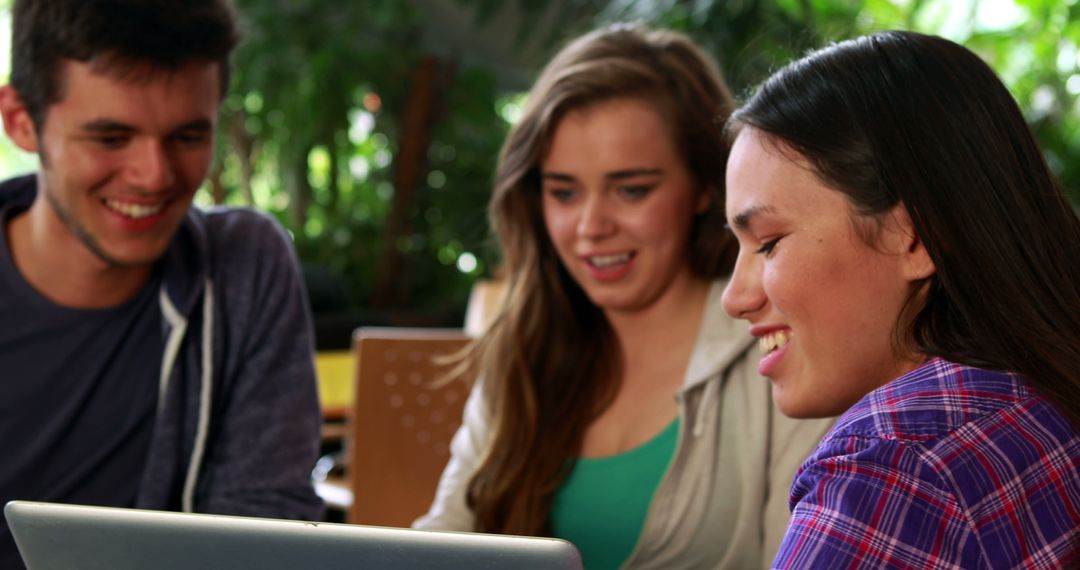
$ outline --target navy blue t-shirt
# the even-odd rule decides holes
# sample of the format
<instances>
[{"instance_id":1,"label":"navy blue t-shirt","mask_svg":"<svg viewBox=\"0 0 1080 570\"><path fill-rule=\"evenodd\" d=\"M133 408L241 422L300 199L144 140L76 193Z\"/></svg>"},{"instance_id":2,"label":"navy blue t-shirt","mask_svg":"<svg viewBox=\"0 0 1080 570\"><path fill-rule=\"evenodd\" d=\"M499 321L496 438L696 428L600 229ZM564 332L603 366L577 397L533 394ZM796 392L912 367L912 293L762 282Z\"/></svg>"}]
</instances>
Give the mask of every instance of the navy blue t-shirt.
<instances>
[{"instance_id":1,"label":"navy blue t-shirt","mask_svg":"<svg viewBox=\"0 0 1080 570\"><path fill-rule=\"evenodd\" d=\"M153 426L164 341L158 298L160 279L158 270L136 297L116 307L101 309L71 309L54 304L32 288L14 266L7 238L7 225L15 212L0 209L0 505L15 499L126 507L133 506L146 462ZM0 516L0 569L23 567L6 522Z\"/></svg>"}]
</instances>

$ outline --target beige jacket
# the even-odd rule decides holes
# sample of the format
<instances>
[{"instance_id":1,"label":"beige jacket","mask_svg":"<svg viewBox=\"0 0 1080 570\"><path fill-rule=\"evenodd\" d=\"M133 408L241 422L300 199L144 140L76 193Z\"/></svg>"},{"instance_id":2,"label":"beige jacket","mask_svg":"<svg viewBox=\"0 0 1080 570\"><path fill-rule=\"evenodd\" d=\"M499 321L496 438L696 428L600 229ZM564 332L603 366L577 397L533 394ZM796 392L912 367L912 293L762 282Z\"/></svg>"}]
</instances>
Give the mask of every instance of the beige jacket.
<instances>
[{"instance_id":1,"label":"beige jacket","mask_svg":"<svg viewBox=\"0 0 1080 570\"><path fill-rule=\"evenodd\" d=\"M834 420L792 420L782 415L772 403L770 383L756 373L757 358L756 341L748 335L746 324L730 318L721 308L721 294L725 283L719 280L711 287L700 332L687 371L683 389L677 394L681 426L673 461L655 493L637 545L623 567L635 569L720 569L743 570L769 567L788 523L788 492L797 466L809 455ZM474 530L473 515L464 502L469 480L482 459L491 434L478 385L466 405L462 425L451 443L452 456L442 476L431 510L413 524L415 528L466 531Z\"/></svg>"}]
</instances>

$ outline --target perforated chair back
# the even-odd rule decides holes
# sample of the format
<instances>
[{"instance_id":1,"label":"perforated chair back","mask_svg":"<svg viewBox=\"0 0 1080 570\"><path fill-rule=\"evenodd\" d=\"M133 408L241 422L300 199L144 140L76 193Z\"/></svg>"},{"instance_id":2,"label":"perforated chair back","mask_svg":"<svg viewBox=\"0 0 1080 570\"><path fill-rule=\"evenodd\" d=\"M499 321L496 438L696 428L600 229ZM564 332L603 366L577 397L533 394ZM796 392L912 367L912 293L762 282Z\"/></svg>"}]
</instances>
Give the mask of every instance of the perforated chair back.
<instances>
[{"instance_id":1,"label":"perforated chair back","mask_svg":"<svg viewBox=\"0 0 1080 570\"><path fill-rule=\"evenodd\" d=\"M460 423L468 388L461 382L445 383L438 387L433 386L447 368L435 363L433 358L459 351L469 340L459 329L365 328L354 331L354 349L356 353L356 391L350 419L347 468L354 499L348 513L348 523L405 527L429 509L440 475L448 460L450 442Z\"/></svg>"}]
</instances>

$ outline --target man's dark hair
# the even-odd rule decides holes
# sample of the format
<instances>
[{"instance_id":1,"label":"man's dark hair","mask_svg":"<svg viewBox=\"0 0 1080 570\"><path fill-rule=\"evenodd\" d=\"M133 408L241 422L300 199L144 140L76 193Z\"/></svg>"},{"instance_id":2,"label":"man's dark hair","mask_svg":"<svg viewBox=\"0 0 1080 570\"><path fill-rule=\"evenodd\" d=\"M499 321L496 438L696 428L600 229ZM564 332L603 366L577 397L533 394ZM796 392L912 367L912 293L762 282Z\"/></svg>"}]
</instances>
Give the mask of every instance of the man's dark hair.
<instances>
[{"instance_id":1,"label":"man's dark hair","mask_svg":"<svg viewBox=\"0 0 1080 570\"><path fill-rule=\"evenodd\" d=\"M234 10L229 0L15 0L13 12L11 83L27 108L37 129L43 128L46 109L63 98L64 79L61 72L64 59L93 64L105 71L123 74L159 70L170 71L190 62L202 60L219 64L221 94L227 91L229 75L229 57L239 38Z\"/></svg>"}]
</instances>

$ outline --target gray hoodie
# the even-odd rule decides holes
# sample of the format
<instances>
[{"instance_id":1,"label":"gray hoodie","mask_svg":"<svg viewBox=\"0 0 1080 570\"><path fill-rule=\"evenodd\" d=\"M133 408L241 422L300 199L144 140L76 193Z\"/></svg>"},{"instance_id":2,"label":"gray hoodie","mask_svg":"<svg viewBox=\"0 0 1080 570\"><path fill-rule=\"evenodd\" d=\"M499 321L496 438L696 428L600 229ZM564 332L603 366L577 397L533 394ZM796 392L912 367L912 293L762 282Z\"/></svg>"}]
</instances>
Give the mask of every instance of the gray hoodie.
<instances>
[{"instance_id":1,"label":"gray hoodie","mask_svg":"<svg viewBox=\"0 0 1080 570\"><path fill-rule=\"evenodd\" d=\"M317 457L321 419L314 377L312 326L307 300L290 239L270 217L248 209L218 208L205 211L192 207L161 261L164 276L158 298L166 340L159 382L158 410L148 459L136 501L137 508L281 518L319 519L323 505L313 490L309 475ZM0 183L0 206L29 207L37 192L35 175L29 175Z\"/></svg>"}]
</instances>

